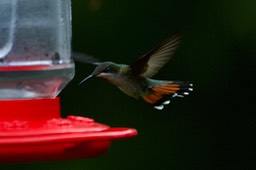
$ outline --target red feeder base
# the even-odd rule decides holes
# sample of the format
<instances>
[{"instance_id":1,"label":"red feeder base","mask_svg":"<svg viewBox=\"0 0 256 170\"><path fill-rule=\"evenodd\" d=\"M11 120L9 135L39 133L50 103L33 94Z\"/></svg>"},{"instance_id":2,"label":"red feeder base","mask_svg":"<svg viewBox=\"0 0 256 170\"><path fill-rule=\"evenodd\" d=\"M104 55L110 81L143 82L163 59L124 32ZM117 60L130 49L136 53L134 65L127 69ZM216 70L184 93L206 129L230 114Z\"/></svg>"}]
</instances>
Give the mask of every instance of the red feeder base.
<instances>
[{"instance_id":1,"label":"red feeder base","mask_svg":"<svg viewBox=\"0 0 256 170\"><path fill-rule=\"evenodd\" d=\"M92 119L76 116L68 116L66 119L60 118L60 109L59 98L53 99L44 99L22 100L8 100L0 101L0 162L18 162L41 161L61 160L72 159L86 158L98 156L107 151L110 145L111 140L127 138L137 135L137 131L135 129L125 128L112 128L106 125L97 123Z\"/></svg>"}]
</instances>

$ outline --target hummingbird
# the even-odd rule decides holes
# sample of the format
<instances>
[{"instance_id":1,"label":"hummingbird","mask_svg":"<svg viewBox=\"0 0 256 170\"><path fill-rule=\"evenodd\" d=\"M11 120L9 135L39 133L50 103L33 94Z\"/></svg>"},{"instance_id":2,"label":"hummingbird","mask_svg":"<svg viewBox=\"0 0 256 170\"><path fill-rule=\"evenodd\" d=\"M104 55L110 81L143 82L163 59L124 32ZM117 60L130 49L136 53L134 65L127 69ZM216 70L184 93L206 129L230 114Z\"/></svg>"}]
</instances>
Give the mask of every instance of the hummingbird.
<instances>
[{"instance_id":1,"label":"hummingbird","mask_svg":"<svg viewBox=\"0 0 256 170\"><path fill-rule=\"evenodd\" d=\"M93 57L81 54L82 55L73 55L74 59L79 61L96 65L96 67L94 71L80 82L80 85L86 81L94 77L102 78L113 84L118 87L121 91L130 96L136 99L141 98L146 102L154 106L154 108L158 110L163 110L164 106L170 103L171 98L178 97L183 97L189 94L189 92L193 91L193 84L183 81L156 80L151 78L153 76L168 62L173 55L176 50L181 38L180 34L176 33L152 49L141 57L131 65L123 64L119 64L109 61L101 62L97 59Z\"/></svg>"}]
</instances>

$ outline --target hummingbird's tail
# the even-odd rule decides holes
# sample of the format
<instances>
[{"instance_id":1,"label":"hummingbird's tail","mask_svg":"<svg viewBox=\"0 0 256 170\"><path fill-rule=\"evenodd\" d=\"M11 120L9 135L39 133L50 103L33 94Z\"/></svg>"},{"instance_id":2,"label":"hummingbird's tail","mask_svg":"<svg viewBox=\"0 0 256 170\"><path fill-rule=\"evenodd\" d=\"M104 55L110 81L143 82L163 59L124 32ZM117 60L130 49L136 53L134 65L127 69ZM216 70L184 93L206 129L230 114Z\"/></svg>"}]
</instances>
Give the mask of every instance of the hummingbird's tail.
<instances>
[{"instance_id":1,"label":"hummingbird's tail","mask_svg":"<svg viewBox=\"0 0 256 170\"><path fill-rule=\"evenodd\" d=\"M177 97L184 97L185 95L189 95L189 92L193 91L193 86L192 84L179 81L173 81L175 82L165 84L163 85L155 86L152 88L153 92L153 93L142 97L147 102L155 106L153 107L159 110L161 110L165 107L163 106L166 105L170 103L170 98Z\"/></svg>"}]
</instances>

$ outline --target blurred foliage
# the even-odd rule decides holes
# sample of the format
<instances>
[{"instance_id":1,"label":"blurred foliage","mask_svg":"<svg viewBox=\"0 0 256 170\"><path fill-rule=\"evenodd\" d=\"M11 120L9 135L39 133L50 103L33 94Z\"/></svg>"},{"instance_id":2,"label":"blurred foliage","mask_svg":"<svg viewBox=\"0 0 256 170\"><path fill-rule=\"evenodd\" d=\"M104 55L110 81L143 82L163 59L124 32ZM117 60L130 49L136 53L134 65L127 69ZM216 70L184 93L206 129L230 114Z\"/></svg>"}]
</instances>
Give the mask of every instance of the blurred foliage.
<instances>
[{"instance_id":1,"label":"blurred foliage","mask_svg":"<svg viewBox=\"0 0 256 170\"><path fill-rule=\"evenodd\" d=\"M113 126L137 127L139 134L136 138L113 142L111 149L105 155L93 159L59 162L7 165L3 168L14 169L70 169L83 169L98 170L120 169L124 170L175 169L249 169L252 164L252 149L255 145L250 139L252 135L250 129L255 126L255 110L253 106L255 102L256 44L256 1L251 0L245 1L233 1L221 0L213 1L157 0L145 1L131 0L127 1L115 0L91 0L77 1L73 0L73 47L74 51L84 52L104 60L112 60L116 62L129 64L167 37L178 30L182 32L183 38L181 45L172 59L154 78L176 80L190 80L194 85L194 92L189 96L183 99L176 99L160 113L141 100L135 100L126 96L115 87L102 80L94 79L80 86L77 85L82 79L93 71L93 66L80 63L76 63L76 77L61 93L63 115L71 114L92 117L97 121Z\"/></svg>"}]
</instances>

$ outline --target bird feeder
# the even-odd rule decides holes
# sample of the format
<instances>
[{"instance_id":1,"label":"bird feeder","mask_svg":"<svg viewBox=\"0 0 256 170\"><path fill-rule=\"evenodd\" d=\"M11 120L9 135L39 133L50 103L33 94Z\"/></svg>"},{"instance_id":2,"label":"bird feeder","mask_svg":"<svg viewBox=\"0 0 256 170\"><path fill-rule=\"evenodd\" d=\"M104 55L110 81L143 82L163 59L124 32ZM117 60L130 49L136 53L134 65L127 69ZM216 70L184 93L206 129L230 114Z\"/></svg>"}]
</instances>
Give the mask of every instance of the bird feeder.
<instances>
[{"instance_id":1,"label":"bird feeder","mask_svg":"<svg viewBox=\"0 0 256 170\"><path fill-rule=\"evenodd\" d=\"M76 116L68 116L65 118L61 118L60 107L60 100L57 96L61 91L72 79L74 75L74 64L71 58L71 5L70 0L1 0L0 5L0 109L0 162L14 162L43 161L86 158L98 156L107 151L112 140L127 138L137 135L136 129L126 128L115 128L95 122L94 120L89 118Z\"/></svg>"}]
</instances>

